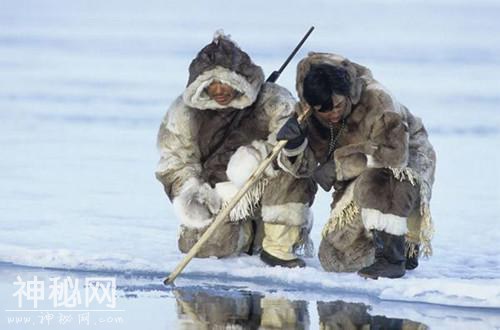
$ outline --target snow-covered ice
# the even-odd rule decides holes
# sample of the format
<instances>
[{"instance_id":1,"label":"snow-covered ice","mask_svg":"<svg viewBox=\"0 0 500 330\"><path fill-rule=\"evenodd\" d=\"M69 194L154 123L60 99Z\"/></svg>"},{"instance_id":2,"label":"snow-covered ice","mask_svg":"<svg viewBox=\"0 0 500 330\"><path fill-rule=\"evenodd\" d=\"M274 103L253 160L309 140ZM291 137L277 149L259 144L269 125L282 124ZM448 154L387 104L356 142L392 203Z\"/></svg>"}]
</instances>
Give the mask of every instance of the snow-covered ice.
<instances>
[{"instance_id":1,"label":"snow-covered ice","mask_svg":"<svg viewBox=\"0 0 500 330\"><path fill-rule=\"evenodd\" d=\"M211 40L213 32L222 27L269 73L278 67L311 24L317 28L278 81L294 92L295 64L309 50L337 52L371 68L375 76L414 113L423 118L438 155L436 182L431 206L435 223L434 256L402 279L366 281L353 274L334 274L323 272L316 258L307 260L308 268L290 271L265 267L257 257L193 260L179 279L191 285L200 279L208 285L239 283L250 290L265 292L272 291L292 296L306 290L313 300L326 300L335 295L364 297L390 303L395 301L465 307L500 309L500 156L500 89L500 4L494 1L405 1L387 0L347 2L315 1L296 3L258 1L242 4L229 1L208 2L120 1L0 1L0 262L36 267L113 272L141 276L149 273L157 284L162 274L167 274L182 258L176 243L178 222L171 206L153 174L158 158L155 143L157 128L170 102L182 91L187 80L187 66L198 50ZM329 210L330 196L322 192L315 200L313 238L317 246ZM500 327L500 317L488 317L488 326Z\"/></svg>"}]
</instances>

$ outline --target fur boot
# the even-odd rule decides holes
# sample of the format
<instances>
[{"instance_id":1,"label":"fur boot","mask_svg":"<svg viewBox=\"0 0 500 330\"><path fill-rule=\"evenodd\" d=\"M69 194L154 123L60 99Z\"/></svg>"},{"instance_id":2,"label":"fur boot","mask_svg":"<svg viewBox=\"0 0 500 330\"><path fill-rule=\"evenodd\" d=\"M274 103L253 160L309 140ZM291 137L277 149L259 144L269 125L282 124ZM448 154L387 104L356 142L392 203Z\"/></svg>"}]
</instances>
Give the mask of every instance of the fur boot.
<instances>
[{"instance_id":1,"label":"fur boot","mask_svg":"<svg viewBox=\"0 0 500 330\"><path fill-rule=\"evenodd\" d=\"M405 240L404 235L394 235L378 230L373 230L373 240L375 247L375 261L373 264L358 271L359 275L366 278L378 279L378 277L393 278L399 278L405 275L405 264L406 260L405 253Z\"/></svg>"}]
</instances>

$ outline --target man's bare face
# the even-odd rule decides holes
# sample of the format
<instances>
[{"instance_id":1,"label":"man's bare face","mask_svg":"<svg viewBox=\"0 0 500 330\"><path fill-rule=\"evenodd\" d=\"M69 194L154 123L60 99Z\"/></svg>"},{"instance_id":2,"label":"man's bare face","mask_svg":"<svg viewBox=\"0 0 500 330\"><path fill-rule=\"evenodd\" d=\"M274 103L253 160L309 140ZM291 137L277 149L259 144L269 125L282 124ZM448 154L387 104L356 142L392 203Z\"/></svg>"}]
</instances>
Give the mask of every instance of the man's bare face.
<instances>
[{"instance_id":1,"label":"man's bare face","mask_svg":"<svg viewBox=\"0 0 500 330\"><path fill-rule=\"evenodd\" d=\"M330 111L324 112L318 112L321 106L317 106L313 107L315 116L322 122L327 125L335 124L341 121L344 113L346 112L351 105L349 100L347 97L340 95L334 95L332 98L333 107Z\"/></svg>"},{"instance_id":2,"label":"man's bare face","mask_svg":"<svg viewBox=\"0 0 500 330\"><path fill-rule=\"evenodd\" d=\"M211 99L215 100L219 105L227 106L236 96L236 91L230 86L226 84L222 83L218 81L213 81L207 88L207 93Z\"/></svg>"}]
</instances>

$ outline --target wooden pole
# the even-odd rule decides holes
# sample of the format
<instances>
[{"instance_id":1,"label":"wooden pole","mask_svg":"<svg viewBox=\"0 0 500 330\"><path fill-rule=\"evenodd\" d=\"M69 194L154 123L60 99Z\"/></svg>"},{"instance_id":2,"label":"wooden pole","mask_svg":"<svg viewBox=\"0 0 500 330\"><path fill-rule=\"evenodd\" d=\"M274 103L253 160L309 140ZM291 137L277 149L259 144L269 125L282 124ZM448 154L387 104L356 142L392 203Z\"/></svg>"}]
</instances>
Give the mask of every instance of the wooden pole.
<instances>
[{"instance_id":1,"label":"wooden pole","mask_svg":"<svg viewBox=\"0 0 500 330\"><path fill-rule=\"evenodd\" d=\"M200 250L203 245L226 219L232 210L240 200L248 191L260 178L265 169L278 157L279 153L284 147L288 141L284 140L278 142L274 147L271 153L265 158L243 186L222 211L217 215L215 219L208 228L181 261L164 281L164 285L172 284L175 279ZM310 109L306 107L306 111L300 115L298 119L299 123L303 121L310 114Z\"/></svg>"}]
</instances>

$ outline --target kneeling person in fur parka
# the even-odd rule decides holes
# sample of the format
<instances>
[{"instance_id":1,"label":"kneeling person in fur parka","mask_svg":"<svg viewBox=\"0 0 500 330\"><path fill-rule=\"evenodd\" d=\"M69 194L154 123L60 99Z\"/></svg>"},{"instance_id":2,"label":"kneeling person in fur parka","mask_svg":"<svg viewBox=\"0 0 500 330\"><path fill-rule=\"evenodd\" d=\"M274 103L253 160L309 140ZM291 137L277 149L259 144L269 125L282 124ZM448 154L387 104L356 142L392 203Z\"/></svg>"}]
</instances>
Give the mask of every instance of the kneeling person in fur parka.
<instances>
[{"instance_id":1,"label":"kneeling person in fur parka","mask_svg":"<svg viewBox=\"0 0 500 330\"><path fill-rule=\"evenodd\" d=\"M206 230L220 210L239 190L276 143L276 132L293 113L295 100L287 90L273 83L265 83L263 72L228 36L217 34L213 41L201 50L190 65L188 84L183 94L176 99L166 114L158 134L158 146L161 156L155 175L162 184L181 222L178 244L182 252L187 253ZM269 265L289 267L304 267L306 263L295 254L301 247L311 255L312 243L309 238L312 221L310 209L316 190L316 184L310 178L296 178L275 165L268 167L259 182L255 184L230 213L230 219L222 225L203 247L196 257L223 257L244 252L251 254L261 251L261 259Z\"/></svg>"},{"instance_id":2,"label":"kneeling person in fur parka","mask_svg":"<svg viewBox=\"0 0 500 330\"><path fill-rule=\"evenodd\" d=\"M313 114L300 126L294 117L288 121L278 134L278 139L289 140L279 157L280 166L299 178L312 176L318 184L327 191L334 187L333 200L329 219L323 230L318 259L327 271L344 272L358 271L361 276L375 279L379 277L397 278L405 275L405 270L417 267L419 254L431 255L430 241L433 231L429 207L434 176L436 156L425 129L420 119L411 114L407 108L396 101L372 75L369 69L334 54L312 53L298 64L297 87L302 106L297 107L299 114L309 106Z\"/></svg>"}]
</instances>

